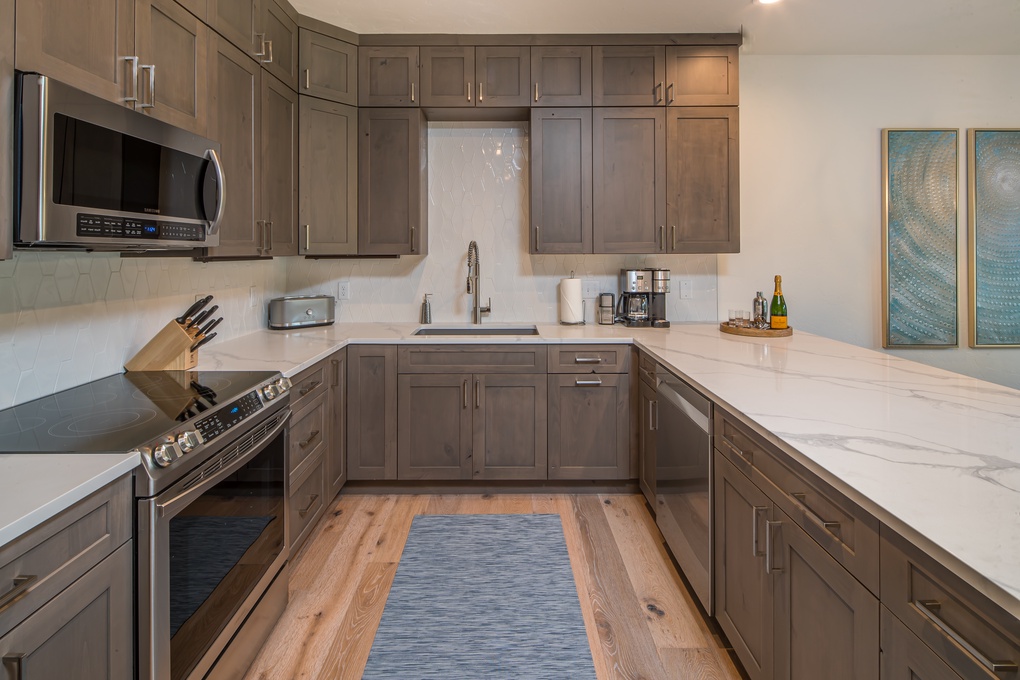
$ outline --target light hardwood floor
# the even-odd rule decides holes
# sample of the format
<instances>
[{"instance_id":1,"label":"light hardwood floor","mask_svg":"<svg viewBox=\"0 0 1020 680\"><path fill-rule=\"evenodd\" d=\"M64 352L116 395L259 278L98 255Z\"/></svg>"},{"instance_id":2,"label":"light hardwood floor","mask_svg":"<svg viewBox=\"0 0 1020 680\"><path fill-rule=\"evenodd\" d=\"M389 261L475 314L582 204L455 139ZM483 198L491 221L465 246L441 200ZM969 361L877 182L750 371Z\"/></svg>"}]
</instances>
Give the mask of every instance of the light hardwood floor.
<instances>
[{"instance_id":1,"label":"light hardwood floor","mask_svg":"<svg viewBox=\"0 0 1020 680\"><path fill-rule=\"evenodd\" d=\"M741 677L719 639L708 627L662 546L661 537L641 495L400 495L384 496L340 494L292 564L290 604L247 674L248 680L361 678L412 520L415 514L549 513L560 514L598 680L617 678L716 680L736 680Z\"/></svg>"}]
</instances>

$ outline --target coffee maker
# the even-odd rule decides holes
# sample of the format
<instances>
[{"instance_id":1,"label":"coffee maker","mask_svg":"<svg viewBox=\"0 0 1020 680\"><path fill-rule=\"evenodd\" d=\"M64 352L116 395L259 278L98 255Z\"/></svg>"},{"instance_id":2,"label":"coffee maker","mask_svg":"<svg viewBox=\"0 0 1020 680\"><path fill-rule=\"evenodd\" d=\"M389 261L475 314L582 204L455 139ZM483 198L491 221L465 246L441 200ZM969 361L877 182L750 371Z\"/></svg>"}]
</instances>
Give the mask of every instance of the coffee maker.
<instances>
[{"instance_id":1,"label":"coffee maker","mask_svg":"<svg viewBox=\"0 0 1020 680\"><path fill-rule=\"evenodd\" d=\"M666 302L670 281L670 270L666 269L651 269L652 278L649 305L650 325L655 328L668 328L671 324L666 318Z\"/></svg>"},{"instance_id":2,"label":"coffee maker","mask_svg":"<svg viewBox=\"0 0 1020 680\"><path fill-rule=\"evenodd\" d=\"M650 300L652 292L652 270L644 269L621 269L620 275L621 291L617 308L617 320L627 326L634 327L646 327L650 325Z\"/></svg>"}]
</instances>

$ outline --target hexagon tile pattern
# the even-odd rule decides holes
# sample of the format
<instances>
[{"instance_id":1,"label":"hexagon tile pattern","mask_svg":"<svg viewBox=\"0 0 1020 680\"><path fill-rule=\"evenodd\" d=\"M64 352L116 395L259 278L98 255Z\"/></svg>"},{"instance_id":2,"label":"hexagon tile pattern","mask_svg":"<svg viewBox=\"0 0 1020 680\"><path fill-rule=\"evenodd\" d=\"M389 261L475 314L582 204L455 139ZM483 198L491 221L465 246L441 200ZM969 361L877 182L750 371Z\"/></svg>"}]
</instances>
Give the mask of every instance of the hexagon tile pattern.
<instances>
[{"instance_id":1,"label":"hexagon tile pattern","mask_svg":"<svg viewBox=\"0 0 1020 680\"><path fill-rule=\"evenodd\" d=\"M396 259L288 260L287 287L291 294L337 294L338 281L350 282L350 301L338 301L337 322L390 321L417 322L422 295L431 292L434 322L470 322L471 297L466 293L467 247L471 239L478 242L482 276L481 291L484 300L491 296L493 312L484 319L490 322L555 322L558 318L558 283L571 274L596 280L600 291L619 293L619 269L644 266L669 268L674 285L668 299L668 318L677 321L715 321L717 317L717 259L715 255L532 255L528 253L529 196L528 189L529 132L525 123L494 127L487 123L430 123L428 133L429 255ZM680 300L677 279L691 279L693 299ZM587 302L586 320L594 321L594 300Z\"/></svg>"}]
</instances>

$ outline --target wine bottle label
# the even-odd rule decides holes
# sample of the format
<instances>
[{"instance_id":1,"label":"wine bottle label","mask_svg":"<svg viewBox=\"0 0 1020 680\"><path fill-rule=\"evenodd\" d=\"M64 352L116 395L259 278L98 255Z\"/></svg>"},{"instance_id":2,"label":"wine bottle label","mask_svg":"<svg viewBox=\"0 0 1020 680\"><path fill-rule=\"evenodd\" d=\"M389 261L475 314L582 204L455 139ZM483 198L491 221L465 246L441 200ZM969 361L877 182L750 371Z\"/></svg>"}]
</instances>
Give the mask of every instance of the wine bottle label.
<instances>
[{"instance_id":1,"label":"wine bottle label","mask_svg":"<svg viewBox=\"0 0 1020 680\"><path fill-rule=\"evenodd\" d=\"M770 319L770 328L778 330L785 329L788 327L787 322L787 316L782 316L772 315Z\"/></svg>"}]
</instances>

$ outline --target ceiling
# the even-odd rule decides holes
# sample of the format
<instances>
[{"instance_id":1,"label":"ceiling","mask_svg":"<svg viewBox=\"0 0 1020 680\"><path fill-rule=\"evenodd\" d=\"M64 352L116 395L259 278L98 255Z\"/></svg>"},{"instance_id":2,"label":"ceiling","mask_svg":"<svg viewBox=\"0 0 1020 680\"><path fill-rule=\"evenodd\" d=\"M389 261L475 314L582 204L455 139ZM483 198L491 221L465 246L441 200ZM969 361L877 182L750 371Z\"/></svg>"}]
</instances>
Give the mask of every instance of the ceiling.
<instances>
[{"instance_id":1,"label":"ceiling","mask_svg":"<svg viewBox=\"0 0 1020 680\"><path fill-rule=\"evenodd\" d=\"M1020 55L1020 0L786 0L766 6L750 0L374 0L291 0L299 12L360 34L441 33L482 34L584 33L743 33L745 54L1007 54Z\"/></svg>"}]
</instances>

